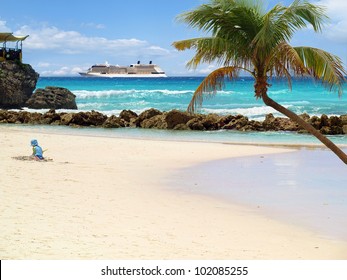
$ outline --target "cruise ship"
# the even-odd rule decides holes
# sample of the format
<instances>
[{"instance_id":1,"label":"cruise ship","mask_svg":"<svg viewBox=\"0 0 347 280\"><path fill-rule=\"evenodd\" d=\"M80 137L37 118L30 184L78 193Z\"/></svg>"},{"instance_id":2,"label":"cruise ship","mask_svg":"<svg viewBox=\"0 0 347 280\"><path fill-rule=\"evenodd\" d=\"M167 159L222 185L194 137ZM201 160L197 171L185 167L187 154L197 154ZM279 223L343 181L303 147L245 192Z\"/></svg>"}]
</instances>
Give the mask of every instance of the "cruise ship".
<instances>
[{"instance_id":1,"label":"cruise ship","mask_svg":"<svg viewBox=\"0 0 347 280\"><path fill-rule=\"evenodd\" d=\"M78 73L83 76L92 77L97 77L114 78L121 77L119 78L125 77L136 78L141 77L139 78L166 77L168 76L165 73L158 65L152 64L152 61L149 62L149 64L141 64L139 60L136 64L132 64L128 66L110 65L106 62L105 64L97 64L92 66L85 72Z\"/></svg>"}]
</instances>

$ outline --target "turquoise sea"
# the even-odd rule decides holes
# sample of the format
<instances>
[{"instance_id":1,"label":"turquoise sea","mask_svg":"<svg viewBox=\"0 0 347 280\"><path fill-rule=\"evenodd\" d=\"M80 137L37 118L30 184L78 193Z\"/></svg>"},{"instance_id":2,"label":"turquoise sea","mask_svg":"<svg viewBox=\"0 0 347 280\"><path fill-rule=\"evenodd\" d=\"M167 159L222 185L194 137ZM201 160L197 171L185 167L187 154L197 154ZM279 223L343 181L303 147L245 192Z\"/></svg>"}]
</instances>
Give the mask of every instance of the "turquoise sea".
<instances>
[{"instance_id":1,"label":"turquoise sea","mask_svg":"<svg viewBox=\"0 0 347 280\"><path fill-rule=\"evenodd\" d=\"M174 109L185 110L195 90L202 80L202 77L178 77L143 79L137 78L120 78L116 79L108 78L90 78L78 77L60 78L44 77L39 79L37 86L39 88L51 85L65 87L72 91L77 97L77 102L79 110L97 110L109 114L119 114L121 110L128 109L139 113L146 109L155 108L163 111ZM279 81L274 80L269 92L272 97L283 105L300 114L305 112L311 115L319 115L323 114L332 115L347 114L347 96L338 97L337 93L329 92L325 88L309 79L294 80L292 91L289 90L287 82L283 80ZM226 83L226 88L218 93L214 98L206 100L201 111L203 113L232 114L242 114L252 119L263 118L266 114L274 111L264 105L261 100L254 99L253 78L245 77L233 82Z\"/></svg>"},{"instance_id":2,"label":"turquoise sea","mask_svg":"<svg viewBox=\"0 0 347 280\"><path fill-rule=\"evenodd\" d=\"M116 78L64 77L40 77L36 88L43 88L47 86L58 86L67 88L75 94L78 108L82 111L96 110L108 115L117 115L124 109L132 110L138 113L150 108L154 108L164 111L175 109L185 110L195 90L204 77L177 77L142 79L138 78ZM293 81L292 90L288 89L288 83L283 80L273 80L269 95L281 104L299 114L306 113L310 115L338 115L347 114L347 96L339 97L336 92L330 92L321 85L309 79L298 79ZM312 143L320 143L310 136L291 133L276 133L272 132L262 133L243 133L232 131L198 132L147 131L136 129L121 129L109 131L100 129L89 131L85 128L84 133L94 133L129 137L162 138L170 138L187 140L191 139L195 140L224 142L269 143L303 144ZM264 119L265 114L272 113L276 116L281 116L271 108L264 105L262 101L254 99L253 79L249 77L242 77L235 81L226 83L226 87L212 98L206 99L200 112L205 114L210 113L216 113L221 115L234 114L241 114L253 119L260 120ZM334 142L347 145L347 136L336 136L332 138Z\"/></svg>"}]
</instances>

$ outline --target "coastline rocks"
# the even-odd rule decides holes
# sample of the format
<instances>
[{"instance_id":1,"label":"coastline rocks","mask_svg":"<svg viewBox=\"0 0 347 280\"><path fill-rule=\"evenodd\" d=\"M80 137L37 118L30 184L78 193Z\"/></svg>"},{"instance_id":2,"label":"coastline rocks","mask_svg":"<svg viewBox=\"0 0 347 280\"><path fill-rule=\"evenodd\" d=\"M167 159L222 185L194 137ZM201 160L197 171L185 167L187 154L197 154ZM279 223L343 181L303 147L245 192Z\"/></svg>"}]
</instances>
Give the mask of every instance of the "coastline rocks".
<instances>
[{"instance_id":1,"label":"coastline rocks","mask_svg":"<svg viewBox=\"0 0 347 280\"><path fill-rule=\"evenodd\" d=\"M167 112L164 117L164 120L167 125L166 124L167 129L174 129L177 125L181 125L186 124L189 120L193 118L189 113L183 112L177 110L174 110Z\"/></svg>"},{"instance_id":2,"label":"coastline rocks","mask_svg":"<svg viewBox=\"0 0 347 280\"><path fill-rule=\"evenodd\" d=\"M32 67L28 64L23 64L18 62L10 61L5 61L0 63L0 108L10 109L19 108L23 107L25 103L30 97L35 89L39 74L34 71Z\"/></svg>"},{"instance_id":3,"label":"coastline rocks","mask_svg":"<svg viewBox=\"0 0 347 280\"><path fill-rule=\"evenodd\" d=\"M125 123L123 119L119 117L113 115L109 117L108 117L102 125L102 127L107 128L116 128L125 127Z\"/></svg>"},{"instance_id":4,"label":"coastline rocks","mask_svg":"<svg viewBox=\"0 0 347 280\"><path fill-rule=\"evenodd\" d=\"M77 109L76 101L75 100L76 96L72 92L65 88L57 87L51 87L51 86L44 89L37 89L31 97L27 100L25 104L28 108L37 109Z\"/></svg>"},{"instance_id":5,"label":"coastline rocks","mask_svg":"<svg viewBox=\"0 0 347 280\"><path fill-rule=\"evenodd\" d=\"M147 110L146 110L139 115L136 119L135 123L137 127L142 127L141 124L144 120L149 119L157 115L161 115L162 113L162 112L156 109L152 108Z\"/></svg>"},{"instance_id":6,"label":"coastline rocks","mask_svg":"<svg viewBox=\"0 0 347 280\"><path fill-rule=\"evenodd\" d=\"M303 129L287 118L279 117L275 117L271 114L266 115L264 121L249 120L246 116L240 115L235 115L221 116L214 114L203 115L201 114L193 114L177 110L173 110L166 112L162 112L156 109L151 108L138 115L134 112L129 110L123 110L119 116L108 116L96 111L74 113L70 112L57 113L52 109L43 114L35 112L31 113L24 111L14 111L0 110L0 123L31 124L45 124L75 126L84 126L110 128L133 127L159 129L182 130L227 130L250 131L294 131L300 133L306 133ZM321 117L304 114L300 116L306 121L310 123L323 134L335 135L336 134L347 134L347 115L337 116L330 116L322 115Z\"/></svg>"},{"instance_id":7,"label":"coastline rocks","mask_svg":"<svg viewBox=\"0 0 347 280\"><path fill-rule=\"evenodd\" d=\"M291 120L287 118L277 117L275 118L271 113L267 115L266 115L265 119L263 123L263 126L265 130L279 131L279 130L290 131L297 131L299 130L299 126L295 123L291 121Z\"/></svg>"},{"instance_id":8,"label":"coastline rocks","mask_svg":"<svg viewBox=\"0 0 347 280\"><path fill-rule=\"evenodd\" d=\"M139 116L136 113L130 110L125 110L121 111L121 112L119 116L119 118L124 120L126 122L131 122L132 119L135 119Z\"/></svg>"},{"instance_id":9,"label":"coastline rocks","mask_svg":"<svg viewBox=\"0 0 347 280\"><path fill-rule=\"evenodd\" d=\"M347 134L347 115L341 115L340 117L342 125L342 129L344 134Z\"/></svg>"},{"instance_id":10,"label":"coastline rocks","mask_svg":"<svg viewBox=\"0 0 347 280\"><path fill-rule=\"evenodd\" d=\"M64 125L86 126L102 126L108 117L106 116L101 113L94 111L90 111L92 112L83 112L73 113L63 114L61 115L61 119Z\"/></svg>"}]
</instances>

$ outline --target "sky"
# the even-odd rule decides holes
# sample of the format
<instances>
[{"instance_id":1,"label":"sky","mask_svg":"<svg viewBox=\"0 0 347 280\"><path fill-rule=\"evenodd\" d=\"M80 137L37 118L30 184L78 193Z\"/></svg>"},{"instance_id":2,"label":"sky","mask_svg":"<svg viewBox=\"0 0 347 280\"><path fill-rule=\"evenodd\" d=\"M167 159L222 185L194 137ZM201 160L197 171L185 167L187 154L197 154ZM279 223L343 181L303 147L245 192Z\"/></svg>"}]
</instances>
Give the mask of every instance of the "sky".
<instances>
[{"instance_id":1,"label":"sky","mask_svg":"<svg viewBox=\"0 0 347 280\"><path fill-rule=\"evenodd\" d=\"M215 64L204 64L195 69L187 69L186 64L195 53L191 50L178 52L171 46L174 41L182 40L206 35L176 20L177 15L193 9L202 4L208 3L208 0L74 0L49 1L45 0L26 0L6 1L0 0L0 32L11 32L15 35L30 35L23 43L23 63L29 63L42 76L63 76L78 75L78 72L87 70L91 65L105 63L123 65L127 65L138 62L147 63L151 60L158 65L170 76L204 76L219 66ZM347 0L316 0L310 2L326 6L330 20L321 34L315 34L311 28L301 31L295 35L290 43L295 46L307 46L318 47L337 55L347 64ZM269 9L277 3L288 5L293 1L289 0L278 1L272 0L264 0Z\"/></svg>"}]
</instances>

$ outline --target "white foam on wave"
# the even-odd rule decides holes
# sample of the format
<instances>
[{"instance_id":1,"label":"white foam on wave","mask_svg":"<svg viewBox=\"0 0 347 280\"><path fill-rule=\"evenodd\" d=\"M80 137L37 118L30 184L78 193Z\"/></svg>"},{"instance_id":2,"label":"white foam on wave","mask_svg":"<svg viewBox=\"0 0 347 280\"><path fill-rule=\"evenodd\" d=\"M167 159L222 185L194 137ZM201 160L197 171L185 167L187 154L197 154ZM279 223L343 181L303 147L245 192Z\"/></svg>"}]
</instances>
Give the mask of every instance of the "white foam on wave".
<instances>
[{"instance_id":1,"label":"white foam on wave","mask_svg":"<svg viewBox=\"0 0 347 280\"><path fill-rule=\"evenodd\" d=\"M72 92L77 96L77 98L83 99L92 98L99 98L115 96L120 95L142 95L155 94L172 95L176 95L191 94L195 91L189 90L178 90L158 89L148 90L134 89L131 89L127 90L102 90L98 91L80 90L76 90Z\"/></svg>"},{"instance_id":2,"label":"white foam on wave","mask_svg":"<svg viewBox=\"0 0 347 280\"><path fill-rule=\"evenodd\" d=\"M255 106L257 107L244 108L240 108L220 109L215 109L207 108L201 109L202 113L214 113L220 115L236 115L240 114L246 116L250 118L257 118L260 116L265 116L265 115L270 113L274 114L274 115L278 113L277 111L270 107L266 106Z\"/></svg>"},{"instance_id":3,"label":"white foam on wave","mask_svg":"<svg viewBox=\"0 0 347 280\"><path fill-rule=\"evenodd\" d=\"M298 100L300 101L295 101L281 102L282 105L287 105L291 106L296 105L307 105L311 104L311 102L303 100Z\"/></svg>"},{"instance_id":4,"label":"white foam on wave","mask_svg":"<svg viewBox=\"0 0 347 280\"><path fill-rule=\"evenodd\" d=\"M269 91L269 95L274 95L283 94L287 94L291 93L290 89L286 89L274 90L270 89Z\"/></svg>"}]
</instances>

